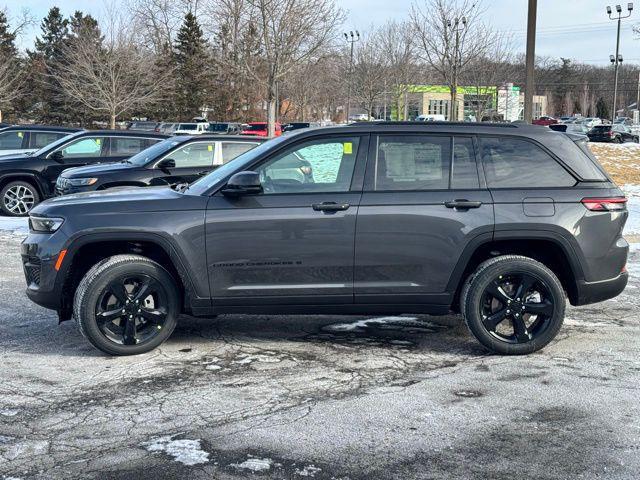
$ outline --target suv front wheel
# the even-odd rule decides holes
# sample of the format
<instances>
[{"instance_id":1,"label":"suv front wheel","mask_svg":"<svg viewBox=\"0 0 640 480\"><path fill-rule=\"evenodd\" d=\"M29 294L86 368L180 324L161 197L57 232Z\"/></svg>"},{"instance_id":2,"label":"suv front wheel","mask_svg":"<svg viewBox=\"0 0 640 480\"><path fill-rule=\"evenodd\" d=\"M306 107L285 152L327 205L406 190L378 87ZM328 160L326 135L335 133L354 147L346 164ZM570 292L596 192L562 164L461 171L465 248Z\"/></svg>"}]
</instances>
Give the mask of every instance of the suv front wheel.
<instances>
[{"instance_id":1,"label":"suv front wheel","mask_svg":"<svg viewBox=\"0 0 640 480\"><path fill-rule=\"evenodd\" d=\"M80 282L74 297L74 317L82 334L99 350L112 355L129 355L145 353L155 348L165 341L174 330L179 312L180 299L176 283L170 273L157 263L143 256L126 254L113 256L103 260L92 267Z\"/></svg>"},{"instance_id":2,"label":"suv front wheel","mask_svg":"<svg viewBox=\"0 0 640 480\"><path fill-rule=\"evenodd\" d=\"M532 353L546 346L557 334L562 325L565 311L565 298L562 286L556 275L542 263L524 256L506 255L488 260L481 264L466 282L461 295L461 309L469 329L479 342L487 348L497 353L515 355Z\"/></svg>"}]
</instances>

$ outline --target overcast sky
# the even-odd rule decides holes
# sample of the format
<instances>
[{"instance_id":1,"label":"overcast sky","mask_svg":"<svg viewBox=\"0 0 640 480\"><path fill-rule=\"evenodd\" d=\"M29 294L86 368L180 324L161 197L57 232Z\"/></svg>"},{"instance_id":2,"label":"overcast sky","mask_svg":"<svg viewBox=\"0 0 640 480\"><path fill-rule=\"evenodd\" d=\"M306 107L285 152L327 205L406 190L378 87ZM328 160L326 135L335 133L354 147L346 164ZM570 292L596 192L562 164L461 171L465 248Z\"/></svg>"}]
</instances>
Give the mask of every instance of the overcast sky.
<instances>
[{"instance_id":1,"label":"overcast sky","mask_svg":"<svg viewBox=\"0 0 640 480\"><path fill-rule=\"evenodd\" d=\"M565 57L592 64L607 64L609 55L615 52L616 22L610 21L605 13L606 6L616 4L601 0L538 0L538 29L536 54L542 56ZM357 29L363 33L391 18L402 19L407 17L411 4L418 0L335 0L339 5L350 13L344 29ZM486 21L499 30L509 32L513 35L518 50L524 51L526 26L527 0L483 0L487 8ZM99 17L103 9L101 0L0 0L0 5L7 4L10 15L17 15L22 8L27 8L40 20L52 6L58 5L66 16L78 9ZM631 18L623 22L621 38L621 49L625 62L640 63L640 39L635 39L632 30L632 24L640 24L640 0L638 0ZM29 48L39 31L39 23L28 33L22 45ZM626 9L627 2L618 2Z\"/></svg>"}]
</instances>

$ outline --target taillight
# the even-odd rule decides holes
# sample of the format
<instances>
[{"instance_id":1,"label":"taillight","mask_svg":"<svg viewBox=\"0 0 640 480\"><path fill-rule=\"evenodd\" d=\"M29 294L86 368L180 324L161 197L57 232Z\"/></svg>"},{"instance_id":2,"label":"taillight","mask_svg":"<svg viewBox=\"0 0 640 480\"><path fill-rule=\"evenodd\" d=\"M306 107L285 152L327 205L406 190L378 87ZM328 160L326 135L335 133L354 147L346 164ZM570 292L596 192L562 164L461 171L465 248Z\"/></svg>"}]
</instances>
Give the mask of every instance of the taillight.
<instances>
[{"instance_id":1,"label":"taillight","mask_svg":"<svg viewBox=\"0 0 640 480\"><path fill-rule=\"evenodd\" d=\"M613 197L611 198L586 198L582 199L582 203L588 210L593 211L617 211L624 210L627 202L627 198L623 197Z\"/></svg>"}]
</instances>

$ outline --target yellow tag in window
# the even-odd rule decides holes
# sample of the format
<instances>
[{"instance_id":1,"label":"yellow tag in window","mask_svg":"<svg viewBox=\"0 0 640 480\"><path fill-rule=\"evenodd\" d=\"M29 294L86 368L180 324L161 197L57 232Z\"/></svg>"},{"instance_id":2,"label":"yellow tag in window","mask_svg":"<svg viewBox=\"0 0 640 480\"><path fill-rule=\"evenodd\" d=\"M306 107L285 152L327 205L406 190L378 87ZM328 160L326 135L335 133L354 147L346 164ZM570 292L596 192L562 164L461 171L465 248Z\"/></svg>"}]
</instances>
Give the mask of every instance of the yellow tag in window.
<instances>
[{"instance_id":1,"label":"yellow tag in window","mask_svg":"<svg viewBox=\"0 0 640 480\"><path fill-rule=\"evenodd\" d=\"M99 139L96 139L96 143L97 145L101 145L101 139L97 138Z\"/></svg>"},{"instance_id":2,"label":"yellow tag in window","mask_svg":"<svg viewBox=\"0 0 640 480\"><path fill-rule=\"evenodd\" d=\"M343 143L343 153L346 154L352 154L353 152L353 146L352 142L347 142Z\"/></svg>"},{"instance_id":3,"label":"yellow tag in window","mask_svg":"<svg viewBox=\"0 0 640 480\"><path fill-rule=\"evenodd\" d=\"M24 134L23 132L18 132L18 136L19 138L23 138Z\"/></svg>"},{"instance_id":4,"label":"yellow tag in window","mask_svg":"<svg viewBox=\"0 0 640 480\"><path fill-rule=\"evenodd\" d=\"M208 145L208 151L211 152L213 151L213 145Z\"/></svg>"}]
</instances>

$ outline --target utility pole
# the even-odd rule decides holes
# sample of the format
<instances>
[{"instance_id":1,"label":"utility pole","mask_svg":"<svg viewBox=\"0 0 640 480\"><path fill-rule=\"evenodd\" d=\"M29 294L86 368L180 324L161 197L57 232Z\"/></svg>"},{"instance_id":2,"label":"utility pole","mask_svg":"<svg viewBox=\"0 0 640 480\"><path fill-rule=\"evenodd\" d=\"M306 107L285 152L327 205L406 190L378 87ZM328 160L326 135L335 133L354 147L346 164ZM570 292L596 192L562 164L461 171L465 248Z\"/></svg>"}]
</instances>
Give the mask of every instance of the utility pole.
<instances>
[{"instance_id":1,"label":"utility pole","mask_svg":"<svg viewBox=\"0 0 640 480\"><path fill-rule=\"evenodd\" d=\"M356 29L355 35L353 31L348 32L350 34L344 33L345 40L350 43L350 58L349 69L347 78L348 84L348 91L346 111L346 122L350 121L349 120L350 114L351 92L352 84L351 86L352 78L353 63L354 49L354 45L360 38L360 34Z\"/></svg>"},{"instance_id":2,"label":"utility pole","mask_svg":"<svg viewBox=\"0 0 640 480\"><path fill-rule=\"evenodd\" d=\"M531 123L533 119L533 98L535 87L534 79L535 71L535 48L536 34L537 12L537 0L529 0L528 5L528 19L527 32L526 55L526 72L525 87L524 110L524 122Z\"/></svg>"},{"instance_id":3,"label":"utility pole","mask_svg":"<svg viewBox=\"0 0 640 480\"><path fill-rule=\"evenodd\" d=\"M612 124L615 120L617 113L617 93L618 89L619 67L620 63L622 63L622 57L619 52L620 42L621 20L624 19L629 18L633 9L633 3L628 3L627 8L628 14L622 17L622 9L621 5L616 5L616 9L617 17L612 16L612 10L611 6L607 6L606 9L609 19L617 21L617 30L616 51L615 56L612 61L614 64L614 92L612 114Z\"/></svg>"},{"instance_id":4,"label":"utility pole","mask_svg":"<svg viewBox=\"0 0 640 480\"><path fill-rule=\"evenodd\" d=\"M466 31L467 25L466 17L464 17L454 19L453 25L451 21L447 21L447 27L453 30L454 36L454 49L452 57L453 63L452 67L451 88L451 98L450 121L458 121L457 93L459 70L461 62L460 45L461 38L460 37L462 32Z\"/></svg>"}]
</instances>

